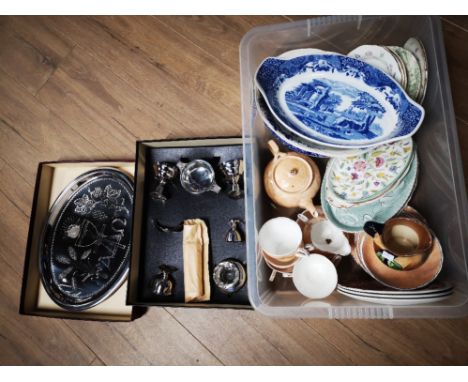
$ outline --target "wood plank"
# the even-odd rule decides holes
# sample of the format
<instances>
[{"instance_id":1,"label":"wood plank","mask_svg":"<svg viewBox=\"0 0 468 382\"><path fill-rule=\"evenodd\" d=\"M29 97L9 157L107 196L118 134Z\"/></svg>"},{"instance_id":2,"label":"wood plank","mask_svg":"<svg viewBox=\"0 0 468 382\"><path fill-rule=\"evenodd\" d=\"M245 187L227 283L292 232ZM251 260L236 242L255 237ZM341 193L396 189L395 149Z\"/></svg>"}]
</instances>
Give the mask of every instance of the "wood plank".
<instances>
[{"instance_id":1,"label":"wood plank","mask_svg":"<svg viewBox=\"0 0 468 382\"><path fill-rule=\"evenodd\" d=\"M35 162L26 163L33 168L37 165L37 161L46 160L56 160L96 158L99 154L97 148L92 146L79 134L68 127L66 123L39 102L15 81L0 69L0 121L29 144L40 153ZM24 162L23 156L17 155L18 162Z\"/></svg>"},{"instance_id":2,"label":"wood plank","mask_svg":"<svg viewBox=\"0 0 468 382\"><path fill-rule=\"evenodd\" d=\"M350 364L359 365L391 365L396 362L392 355L387 353L364 341L355 333L350 330L337 320L326 320L302 319L318 336L322 336L340 352L346 354Z\"/></svg>"},{"instance_id":3,"label":"wood plank","mask_svg":"<svg viewBox=\"0 0 468 382\"><path fill-rule=\"evenodd\" d=\"M82 49L78 45L67 61L63 63L46 85L39 92L38 97L44 105L57 112L61 111L63 117L86 137L88 141L99 143L106 141L105 149L106 153L128 157L134 155L134 139L162 138L166 137L176 123L175 119L153 108L152 104L111 72L105 70L100 63Z\"/></svg>"},{"instance_id":4,"label":"wood plank","mask_svg":"<svg viewBox=\"0 0 468 382\"><path fill-rule=\"evenodd\" d=\"M266 337L260 333L253 327L245 322L242 317L246 312L227 309L199 309L193 308L187 309L167 308L168 312L210 350L224 365L287 365L291 364L282 351L273 344L270 337Z\"/></svg>"},{"instance_id":5,"label":"wood plank","mask_svg":"<svg viewBox=\"0 0 468 382\"><path fill-rule=\"evenodd\" d=\"M72 46L62 39L45 28L38 28L33 17L16 19L12 18L3 19L0 25L0 66L12 77L26 88L30 93L35 94L39 90L53 73L63 59L70 53ZM21 20L21 27L18 27L16 20Z\"/></svg>"},{"instance_id":6,"label":"wood plank","mask_svg":"<svg viewBox=\"0 0 468 382\"><path fill-rule=\"evenodd\" d=\"M170 126L172 136L193 136L193 127L197 126L197 136L232 136L240 133L240 114L236 114L236 110L222 108L216 100L222 93L210 92L211 97L206 96L207 87L201 79L195 88L189 87L185 78L176 72L174 77L169 75L163 63L145 53L140 46L125 41L108 29L87 18L47 18L42 21L47 23L68 36L96 58L106 68L112 71L126 82L125 86L135 88L152 103L155 112L163 113L171 116L177 120ZM197 68L189 65L190 76L197 72ZM236 101L239 98L237 92ZM165 56L170 53L164 52Z\"/></svg>"},{"instance_id":7,"label":"wood plank","mask_svg":"<svg viewBox=\"0 0 468 382\"><path fill-rule=\"evenodd\" d=\"M468 16L458 16L453 15L449 16L442 16L442 19L451 23L457 26L463 30L464 32L468 32Z\"/></svg>"},{"instance_id":8,"label":"wood plank","mask_svg":"<svg viewBox=\"0 0 468 382\"><path fill-rule=\"evenodd\" d=\"M0 365L30 365L51 364L55 365L78 364L87 365L97 356L85 346L64 324L62 320L18 315L19 307L21 282L25 249L25 241L19 238L25 238L29 219L0 191L0 229L2 233L0 237L0 344L2 350L0 354ZM10 240L14 237L18 240Z\"/></svg>"},{"instance_id":9,"label":"wood plank","mask_svg":"<svg viewBox=\"0 0 468 382\"><path fill-rule=\"evenodd\" d=\"M111 323L76 321L66 321L70 328L91 348L95 351L106 365L195 365L199 364L208 365L220 365L218 359L212 354L180 324L162 308L152 308L141 318L130 323Z\"/></svg>"},{"instance_id":10,"label":"wood plank","mask_svg":"<svg viewBox=\"0 0 468 382\"><path fill-rule=\"evenodd\" d=\"M212 100L217 107L224 106L223 110L233 118L239 118L240 105L239 92L239 72L223 65L216 65L212 56L207 54L201 49L193 44L187 43L187 39L176 33L167 33L167 27L156 19L151 17L98 17L94 19L110 33L127 45L144 52L160 67L167 76L178 83L181 89L188 89L194 93Z\"/></svg>"},{"instance_id":11,"label":"wood plank","mask_svg":"<svg viewBox=\"0 0 468 382\"><path fill-rule=\"evenodd\" d=\"M242 320L248 325L254 328L286 357L291 364L296 365L338 365L351 364L352 361L348 352L337 347L331 342L320 332L314 329L302 320L292 319L275 319L253 312L241 312Z\"/></svg>"},{"instance_id":12,"label":"wood plank","mask_svg":"<svg viewBox=\"0 0 468 382\"><path fill-rule=\"evenodd\" d=\"M465 333L468 327L468 319L452 321L460 321L461 330L453 331L446 327L445 322L452 320L391 320L387 321L371 320L342 320L341 323L349 330L370 346L389 355L395 364L410 365L466 365L468 361L468 345Z\"/></svg>"}]
</instances>

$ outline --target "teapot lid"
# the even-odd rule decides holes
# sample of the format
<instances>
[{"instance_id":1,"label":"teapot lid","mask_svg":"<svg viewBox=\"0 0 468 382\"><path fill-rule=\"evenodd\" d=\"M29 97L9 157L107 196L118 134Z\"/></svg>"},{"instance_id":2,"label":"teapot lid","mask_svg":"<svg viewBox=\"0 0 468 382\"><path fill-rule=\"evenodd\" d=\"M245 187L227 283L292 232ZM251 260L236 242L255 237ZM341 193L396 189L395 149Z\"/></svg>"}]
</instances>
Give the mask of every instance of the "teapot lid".
<instances>
[{"instance_id":1,"label":"teapot lid","mask_svg":"<svg viewBox=\"0 0 468 382\"><path fill-rule=\"evenodd\" d=\"M304 159L298 156L292 155L287 155L279 160L274 169L273 177L274 181L279 188L285 192L294 193L301 192L307 189L310 185L314 177L313 170L308 162Z\"/></svg>"}]
</instances>

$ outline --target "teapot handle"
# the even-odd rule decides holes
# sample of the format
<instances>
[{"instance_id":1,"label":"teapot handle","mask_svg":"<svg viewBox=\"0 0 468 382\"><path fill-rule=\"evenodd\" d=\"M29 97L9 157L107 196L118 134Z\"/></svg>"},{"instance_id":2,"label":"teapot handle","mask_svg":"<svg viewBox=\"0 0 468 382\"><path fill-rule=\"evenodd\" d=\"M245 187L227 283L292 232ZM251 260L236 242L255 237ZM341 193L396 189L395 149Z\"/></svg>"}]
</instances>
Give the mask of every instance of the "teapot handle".
<instances>
[{"instance_id":1,"label":"teapot handle","mask_svg":"<svg viewBox=\"0 0 468 382\"><path fill-rule=\"evenodd\" d=\"M275 141L271 139L271 140L268 141L267 144L271 153L273 154L275 160L281 157L286 155L286 154L280 151L279 147Z\"/></svg>"},{"instance_id":2,"label":"teapot handle","mask_svg":"<svg viewBox=\"0 0 468 382\"><path fill-rule=\"evenodd\" d=\"M312 199L311 198L307 198L307 199L301 201L299 207L304 208L310 212L313 218L317 218L319 215L319 214L316 208L313 203Z\"/></svg>"}]
</instances>

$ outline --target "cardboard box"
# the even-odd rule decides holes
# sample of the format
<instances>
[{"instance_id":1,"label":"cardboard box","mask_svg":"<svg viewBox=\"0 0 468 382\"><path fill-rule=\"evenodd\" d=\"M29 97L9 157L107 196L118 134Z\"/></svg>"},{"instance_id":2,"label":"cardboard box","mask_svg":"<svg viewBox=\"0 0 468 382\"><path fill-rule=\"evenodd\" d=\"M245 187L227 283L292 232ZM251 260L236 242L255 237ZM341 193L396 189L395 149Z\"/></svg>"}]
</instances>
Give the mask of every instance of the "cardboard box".
<instances>
[{"instance_id":1,"label":"cardboard box","mask_svg":"<svg viewBox=\"0 0 468 382\"><path fill-rule=\"evenodd\" d=\"M149 195L156 185L154 178L153 163L157 161L166 161L174 163L181 159L188 161L195 159L209 160L217 173L217 182L222 185L222 178L218 179L219 171L217 165L226 160L243 158L242 138L191 139L170 141L137 141L137 149L135 181L134 217L132 241L132 250L127 304L147 306L155 305L166 306L234 308L251 308L246 283L241 290L231 295L227 295L218 290L212 280L213 267L219 262L227 258L234 258L240 261L246 266L246 241L239 243L226 243L224 237L229 228L229 218L245 219L245 199L231 200L223 190L218 194L207 192L200 195L192 195L182 189L178 176L171 184L166 187L169 198L165 203L152 201ZM207 223L210 240L210 263L211 300L206 302L184 303L183 275L182 233L159 233L154 224L155 218L165 224L174 226L191 218L201 218ZM173 274L175 283L173 296L164 297L152 295L150 289L151 277L160 273L159 266L163 263L177 267L178 271Z\"/></svg>"}]
</instances>

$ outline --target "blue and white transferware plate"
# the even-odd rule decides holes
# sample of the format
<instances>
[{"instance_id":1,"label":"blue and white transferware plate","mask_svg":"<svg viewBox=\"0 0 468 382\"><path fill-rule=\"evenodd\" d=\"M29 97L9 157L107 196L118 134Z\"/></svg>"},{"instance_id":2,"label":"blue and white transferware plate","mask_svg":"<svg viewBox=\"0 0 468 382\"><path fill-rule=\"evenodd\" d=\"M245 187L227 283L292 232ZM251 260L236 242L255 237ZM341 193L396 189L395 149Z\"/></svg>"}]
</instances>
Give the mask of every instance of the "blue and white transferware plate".
<instances>
[{"instance_id":1,"label":"blue and white transferware plate","mask_svg":"<svg viewBox=\"0 0 468 382\"><path fill-rule=\"evenodd\" d=\"M370 147L399 140L414 134L421 124L424 116L424 109L408 97L404 91L396 81L383 72L364 62L346 56L335 54L317 54L297 57L291 59L269 58L265 59L258 69L255 77L257 85L274 117L292 132L310 141L316 142L324 146L339 148L355 148Z\"/></svg>"},{"instance_id":2,"label":"blue and white transferware plate","mask_svg":"<svg viewBox=\"0 0 468 382\"><path fill-rule=\"evenodd\" d=\"M314 48L302 48L298 49L295 49L287 51L278 56L277 57L281 59L290 59L295 58L301 56L313 55L318 54L340 54L335 52L325 51L320 49Z\"/></svg>"},{"instance_id":3,"label":"blue and white transferware plate","mask_svg":"<svg viewBox=\"0 0 468 382\"><path fill-rule=\"evenodd\" d=\"M339 149L328 147L324 147L312 142L307 141L285 129L280 123L275 120L267 106L261 94L257 90L256 95L256 105L259 115L266 126L277 140L281 142L286 147L294 151L313 157L348 157L358 155L363 153L364 149Z\"/></svg>"},{"instance_id":4,"label":"blue and white transferware plate","mask_svg":"<svg viewBox=\"0 0 468 382\"><path fill-rule=\"evenodd\" d=\"M384 223L406 206L414 191L417 184L418 166L418 161L416 153L408 172L396 187L368 204L358 204L354 206L346 208L336 207L327 202L326 187L321 187L321 205L327 219L340 229L346 232L357 232L362 231L364 224L368 221L375 221L380 223ZM328 167L325 173L324 179L328 179L330 168Z\"/></svg>"}]
</instances>

